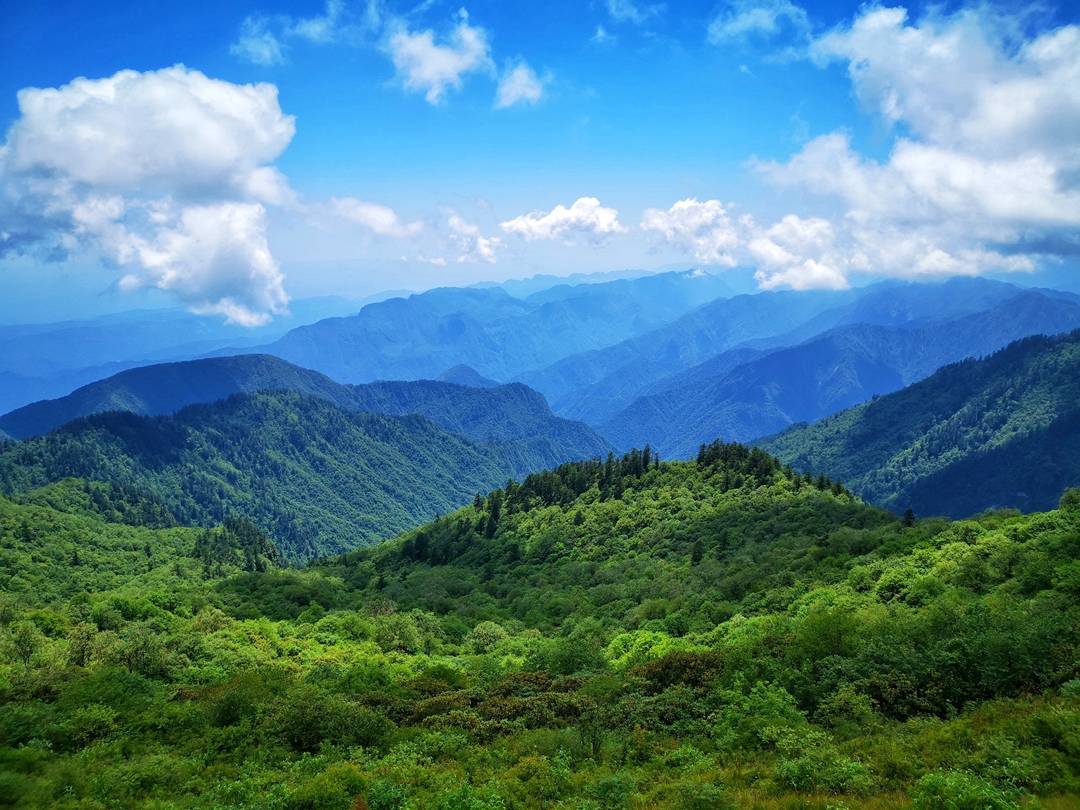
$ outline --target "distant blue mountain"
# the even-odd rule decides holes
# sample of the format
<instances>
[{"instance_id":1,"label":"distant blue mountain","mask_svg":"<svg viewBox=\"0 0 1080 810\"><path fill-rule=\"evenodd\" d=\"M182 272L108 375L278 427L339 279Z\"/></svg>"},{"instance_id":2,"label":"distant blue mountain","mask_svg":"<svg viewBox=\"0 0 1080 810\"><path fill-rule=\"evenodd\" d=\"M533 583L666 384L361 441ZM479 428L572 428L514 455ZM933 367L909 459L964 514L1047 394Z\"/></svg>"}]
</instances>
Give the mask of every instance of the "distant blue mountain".
<instances>
[{"instance_id":1,"label":"distant blue mountain","mask_svg":"<svg viewBox=\"0 0 1080 810\"><path fill-rule=\"evenodd\" d=\"M858 289L836 291L759 293L714 301L665 326L603 349L566 357L546 368L519 375L518 379L545 394L556 413L598 426L606 423L640 397L727 373L759 352L796 345L836 327L855 324L891 326L952 318L986 310L1023 291L1014 285L980 279L961 278L937 284L885 282ZM1045 292L1047 296L1079 301L1068 294ZM711 375L701 365L710 363L716 367ZM736 348L738 355L726 354Z\"/></svg>"},{"instance_id":2,"label":"distant blue mountain","mask_svg":"<svg viewBox=\"0 0 1080 810\"><path fill-rule=\"evenodd\" d=\"M599 430L617 446L627 447L649 443L667 456L686 457L693 455L700 444L719 438L743 442L776 432L796 422L812 421L910 384L957 360L988 355L1017 339L1036 334L1055 334L1080 327L1080 301L1039 291L1011 289L1012 294L987 310L941 320L914 319L900 325L856 324L839 326L797 345L773 350L734 350L674 378L677 382L640 398L605 422ZM758 352L741 364L729 365L740 354ZM935 312L953 314L958 310L940 305ZM854 308L868 316L877 312L858 306ZM990 296L978 302L983 305L994 299Z\"/></svg>"},{"instance_id":3,"label":"distant blue mountain","mask_svg":"<svg viewBox=\"0 0 1080 810\"><path fill-rule=\"evenodd\" d=\"M279 317L266 326L252 329L223 323L219 317L198 316L181 309L134 310L90 319L52 323L0 326L0 412L43 399L61 396L81 386L135 366L170 360L191 359L227 346L242 347L272 340L297 326L332 316L356 312L364 303L334 296L293 300L290 314Z\"/></svg>"},{"instance_id":4,"label":"distant blue mountain","mask_svg":"<svg viewBox=\"0 0 1080 810\"><path fill-rule=\"evenodd\" d=\"M498 386L499 382L482 376L473 368L464 364L459 364L442 373L438 378L439 381L453 383L470 387L487 388Z\"/></svg>"},{"instance_id":5,"label":"distant blue mountain","mask_svg":"<svg viewBox=\"0 0 1080 810\"><path fill-rule=\"evenodd\" d=\"M608 346L674 320L694 308L725 294L728 288L720 277L686 270L602 283L548 287L521 300L500 288L443 288L369 305L351 317L333 318L293 330L275 342L263 346L259 350L322 372L341 382L366 382L378 379L431 379L457 364L467 364L486 377L507 380L531 368L542 367L575 352Z\"/></svg>"}]
</instances>

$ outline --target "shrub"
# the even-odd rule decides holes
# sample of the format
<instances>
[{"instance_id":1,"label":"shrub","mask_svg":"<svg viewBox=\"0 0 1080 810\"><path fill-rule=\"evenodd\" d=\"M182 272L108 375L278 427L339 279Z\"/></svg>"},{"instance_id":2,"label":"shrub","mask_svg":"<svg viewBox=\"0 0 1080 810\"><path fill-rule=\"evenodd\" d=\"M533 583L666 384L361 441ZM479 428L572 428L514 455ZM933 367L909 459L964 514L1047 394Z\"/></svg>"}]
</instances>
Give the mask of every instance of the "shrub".
<instances>
[{"instance_id":1,"label":"shrub","mask_svg":"<svg viewBox=\"0 0 1080 810\"><path fill-rule=\"evenodd\" d=\"M1008 794L986 781L972 774L961 771L939 771L927 775L920 779L912 792L913 810L1015 810L1019 806Z\"/></svg>"},{"instance_id":2,"label":"shrub","mask_svg":"<svg viewBox=\"0 0 1080 810\"><path fill-rule=\"evenodd\" d=\"M1059 503L1059 508L1063 511L1080 511L1080 488L1070 488L1065 491L1061 497Z\"/></svg>"},{"instance_id":3,"label":"shrub","mask_svg":"<svg viewBox=\"0 0 1080 810\"><path fill-rule=\"evenodd\" d=\"M302 687L291 691L280 705L275 719L281 738L296 751L314 752L324 743L373 746L381 743L392 728L390 721L381 714L339 696L311 687Z\"/></svg>"},{"instance_id":4,"label":"shrub","mask_svg":"<svg viewBox=\"0 0 1080 810\"><path fill-rule=\"evenodd\" d=\"M782 755L774 770L775 779L786 787L803 793L818 792L863 794L869 791L871 784L870 773L866 766L857 760L842 756L824 733L808 728L801 731L785 731L775 744Z\"/></svg>"},{"instance_id":5,"label":"shrub","mask_svg":"<svg viewBox=\"0 0 1080 810\"><path fill-rule=\"evenodd\" d=\"M760 750L769 746L784 729L799 728L806 725L806 717L797 707L795 698L782 687L759 682L747 693L734 690L726 690L721 693L725 706L717 713L713 736L719 749L730 752L745 750Z\"/></svg>"},{"instance_id":6,"label":"shrub","mask_svg":"<svg viewBox=\"0 0 1080 810\"><path fill-rule=\"evenodd\" d=\"M365 783L362 771L357 765L341 762L330 766L320 773L306 780L293 791L286 802L286 810L337 810L351 806L362 793Z\"/></svg>"},{"instance_id":7,"label":"shrub","mask_svg":"<svg viewBox=\"0 0 1080 810\"><path fill-rule=\"evenodd\" d=\"M408 799L408 795L404 788L393 782L385 780L381 780L373 783L366 792L365 797L369 810L399 810L404 807Z\"/></svg>"},{"instance_id":8,"label":"shrub","mask_svg":"<svg viewBox=\"0 0 1080 810\"><path fill-rule=\"evenodd\" d=\"M69 748L81 748L95 741L110 736L118 729L118 712L113 708L99 704L90 704L77 708L70 712L65 722L57 726L51 736L58 747Z\"/></svg>"},{"instance_id":9,"label":"shrub","mask_svg":"<svg viewBox=\"0 0 1080 810\"><path fill-rule=\"evenodd\" d=\"M473 652L481 654L488 652L499 643L508 637L507 631L498 623L491 621L481 621L464 637L464 642L467 648Z\"/></svg>"},{"instance_id":10,"label":"shrub","mask_svg":"<svg viewBox=\"0 0 1080 810\"><path fill-rule=\"evenodd\" d=\"M678 792L679 802L678 807L682 810L737 810L737 806L727 794L723 786L710 783L704 783L683 786Z\"/></svg>"}]
</instances>

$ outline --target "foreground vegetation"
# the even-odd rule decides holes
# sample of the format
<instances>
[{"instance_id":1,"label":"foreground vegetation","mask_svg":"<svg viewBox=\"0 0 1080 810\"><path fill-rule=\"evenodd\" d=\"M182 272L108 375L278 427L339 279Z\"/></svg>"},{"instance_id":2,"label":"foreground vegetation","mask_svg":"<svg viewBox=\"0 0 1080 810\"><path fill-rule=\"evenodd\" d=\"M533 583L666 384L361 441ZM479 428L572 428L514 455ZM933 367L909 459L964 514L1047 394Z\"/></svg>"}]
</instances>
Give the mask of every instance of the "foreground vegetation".
<instances>
[{"instance_id":1,"label":"foreground vegetation","mask_svg":"<svg viewBox=\"0 0 1080 810\"><path fill-rule=\"evenodd\" d=\"M389 544L322 560L304 569L284 568L271 540L238 516L211 530L174 527L135 491L71 480L1 502L0 802L15 806L73 808L727 808L1074 808L1080 795L1080 492L1066 492L1059 509L1039 514L991 513L966 521L899 519L862 503L837 482L796 474L760 451L714 444L694 462L658 464L646 451L614 461L570 464L510 485Z\"/></svg>"}]
</instances>

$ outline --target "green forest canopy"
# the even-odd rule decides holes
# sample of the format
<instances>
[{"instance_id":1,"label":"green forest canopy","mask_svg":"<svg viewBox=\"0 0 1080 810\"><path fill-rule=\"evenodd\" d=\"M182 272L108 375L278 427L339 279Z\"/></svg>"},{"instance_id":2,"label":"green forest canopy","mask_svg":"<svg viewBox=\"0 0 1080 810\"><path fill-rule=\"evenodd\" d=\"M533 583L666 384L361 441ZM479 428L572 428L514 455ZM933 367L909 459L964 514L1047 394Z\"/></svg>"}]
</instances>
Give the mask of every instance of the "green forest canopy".
<instances>
[{"instance_id":1,"label":"green forest canopy","mask_svg":"<svg viewBox=\"0 0 1080 810\"><path fill-rule=\"evenodd\" d=\"M269 537L239 518L212 530L175 528L127 493L77 481L0 501L0 541L6 565L32 574L27 582L3 581L3 663L0 667L0 800L28 807L532 808L687 807L961 807L1074 806L1078 785L1080 709L1077 652L1080 635L1080 493L1066 492L1059 509L1039 514L991 513L966 521L900 519L864 504L828 478L795 474L761 451L712 444L694 462L660 463L643 451L607 461L570 464L475 498L475 503L384 545L323 560L305 569L282 568ZM34 570L46 570L48 587L34 586Z\"/></svg>"}]
</instances>

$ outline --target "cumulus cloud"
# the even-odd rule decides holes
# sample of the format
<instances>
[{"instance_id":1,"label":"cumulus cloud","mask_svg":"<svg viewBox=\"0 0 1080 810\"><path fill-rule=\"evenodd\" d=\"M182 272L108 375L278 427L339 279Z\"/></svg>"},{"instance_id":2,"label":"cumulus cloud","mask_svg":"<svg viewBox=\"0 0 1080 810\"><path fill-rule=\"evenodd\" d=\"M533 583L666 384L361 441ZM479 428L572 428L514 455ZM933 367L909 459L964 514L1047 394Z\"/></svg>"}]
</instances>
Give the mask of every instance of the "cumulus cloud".
<instances>
[{"instance_id":1,"label":"cumulus cloud","mask_svg":"<svg viewBox=\"0 0 1080 810\"><path fill-rule=\"evenodd\" d=\"M438 104L448 90L461 88L465 74L477 72L491 72L493 67L487 33L483 28L470 25L466 11L460 10L458 21L445 42L437 42L435 34L431 29L413 33L403 27L390 36L387 47L399 78L408 90L424 93L425 99L431 104Z\"/></svg>"},{"instance_id":2,"label":"cumulus cloud","mask_svg":"<svg viewBox=\"0 0 1080 810\"><path fill-rule=\"evenodd\" d=\"M545 81L539 77L529 65L524 62L519 62L507 68L500 80L496 92L495 107L500 110L519 104L535 104L543 97Z\"/></svg>"},{"instance_id":3,"label":"cumulus cloud","mask_svg":"<svg viewBox=\"0 0 1080 810\"><path fill-rule=\"evenodd\" d=\"M732 220L728 208L718 200L700 201L692 197L675 202L668 210L650 208L645 211L641 223L641 229L660 234L665 241L693 255L697 261L728 266L735 266L734 250L741 242L738 224Z\"/></svg>"},{"instance_id":4,"label":"cumulus cloud","mask_svg":"<svg viewBox=\"0 0 1080 810\"><path fill-rule=\"evenodd\" d=\"M423 228L422 222L406 222L390 207L376 203L364 201L353 197L331 198L329 205L334 214L340 218L363 227L378 235L397 238L402 238L417 235Z\"/></svg>"},{"instance_id":5,"label":"cumulus cloud","mask_svg":"<svg viewBox=\"0 0 1080 810\"><path fill-rule=\"evenodd\" d=\"M106 79L77 79L59 88L27 88L18 93L19 114L0 152L0 253L34 251L52 257L88 245L125 270L123 287L153 286L170 291L197 311L220 313L237 322L254 325L286 309L282 275L266 244L265 205L289 203L294 196L285 179L272 165L295 133L293 117L282 114L274 85L239 85L212 79L197 71L177 66L154 72L121 71Z\"/></svg>"},{"instance_id":6,"label":"cumulus cloud","mask_svg":"<svg viewBox=\"0 0 1080 810\"><path fill-rule=\"evenodd\" d=\"M618 210L604 207L596 197L580 197L569 207L559 204L548 212L531 212L500 223L500 227L504 232L517 235L527 240L556 239L570 240L574 235L583 235L595 241L612 234L624 233L627 229L618 222Z\"/></svg>"},{"instance_id":7,"label":"cumulus cloud","mask_svg":"<svg viewBox=\"0 0 1080 810\"><path fill-rule=\"evenodd\" d=\"M496 263L496 251L501 245L501 240L497 237L483 237L480 228L474 224L468 222L455 213L451 213L447 222L451 242L458 250L457 262L461 263L475 261L490 263Z\"/></svg>"},{"instance_id":8,"label":"cumulus cloud","mask_svg":"<svg viewBox=\"0 0 1080 810\"><path fill-rule=\"evenodd\" d=\"M710 22L707 32L708 40L713 44L757 38L771 38L785 31L797 39L805 39L810 33L810 22L805 9L787 0L734 0Z\"/></svg>"},{"instance_id":9,"label":"cumulus cloud","mask_svg":"<svg viewBox=\"0 0 1080 810\"><path fill-rule=\"evenodd\" d=\"M968 10L949 16L932 15L913 23L904 9L874 7L862 12L851 24L817 39L810 50L816 60L844 62L860 103L900 131L886 160L861 157L843 132L816 137L787 162L762 164L761 168L776 184L832 195L845 205L842 236L852 257L879 272L900 275L978 273L993 269L1022 270L1034 268L1034 257L1023 254L1026 245L1069 244L1080 229L1080 26L1063 26L1027 39L1016 39L1017 28L983 10Z\"/></svg>"},{"instance_id":10,"label":"cumulus cloud","mask_svg":"<svg viewBox=\"0 0 1080 810\"><path fill-rule=\"evenodd\" d=\"M804 218L794 215L787 215L774 225L757 233L748 243L747 250L757 263L755 278L763 289L773 289L784 286L799 290L812 289L843 289L850 286L841 265L847 264L847 260L836 253L834 228L829 221L819 218Z\"/></svg>"}]
</instances>

